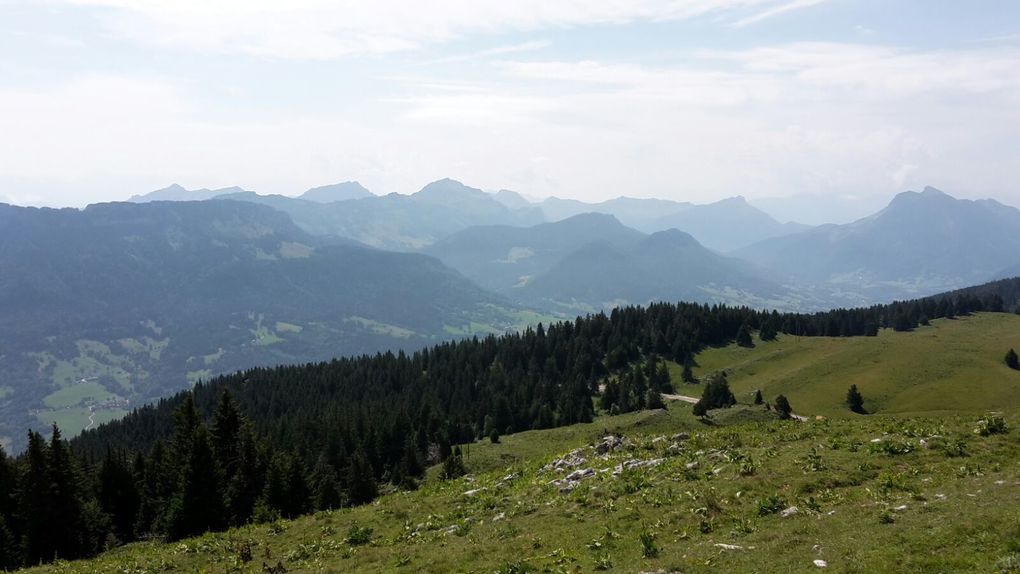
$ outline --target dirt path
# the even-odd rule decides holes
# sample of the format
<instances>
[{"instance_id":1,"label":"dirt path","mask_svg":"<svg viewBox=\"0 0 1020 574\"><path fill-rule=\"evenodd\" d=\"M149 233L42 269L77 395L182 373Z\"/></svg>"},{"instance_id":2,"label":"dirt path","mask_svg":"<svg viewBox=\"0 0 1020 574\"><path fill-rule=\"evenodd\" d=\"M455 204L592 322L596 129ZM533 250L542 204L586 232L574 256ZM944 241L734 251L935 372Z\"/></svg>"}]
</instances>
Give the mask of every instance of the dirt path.
<instances>
[{"instance_id":1,"label":"dirt path","mask_svg":"<svg viewBox=\"0 0 1020 574\"><path fill-rule=\"evenodd\" d=\"M694 397L676 394L670 394L664 393L661 395L664 400L669 400L680 401L692 404L698 403L699 399ZM809 417L792 413L790 413L791 418L801 421L807 421Z\"/></svg>"},{"instance_id":2,"label":"dirt path","mask_svg":"<svg viewBox=\"0 0 1020 574\"><path fill-rule=\"evenodd\" d=\"M93 407L90 406L89 425L83 430L90 430L95 424L94 418L95 414Z\"/></svg>"}]
</instances>

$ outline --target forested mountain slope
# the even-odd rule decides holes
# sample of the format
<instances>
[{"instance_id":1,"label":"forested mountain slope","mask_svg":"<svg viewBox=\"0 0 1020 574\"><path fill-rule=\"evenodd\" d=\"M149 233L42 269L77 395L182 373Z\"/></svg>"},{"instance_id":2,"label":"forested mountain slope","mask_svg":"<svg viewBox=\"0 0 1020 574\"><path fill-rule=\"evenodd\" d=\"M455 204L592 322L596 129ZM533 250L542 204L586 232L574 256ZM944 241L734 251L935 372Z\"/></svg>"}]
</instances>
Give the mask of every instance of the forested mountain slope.
<instances>
[{"instance_id":1,"label":"forested mountain slope","mask_svg":"<svg viewBox=\"0 0 1020 574\"><path fill-rule=\"evenodd\" d=\"M0 339L0 435L8 445L24 446L24 429L57 421L69 434L214 375L256 365L302 362L400 347L412 349L453 336L475 332L498 332L519 326L518 313L507 301L485 292L434 259L420 255L392 253L346 244L332 244L301 231L283 213L245 202L207 201L103 204L79 211L0 206L0 311L5 323Z\"/></svg>"}]
</instances>

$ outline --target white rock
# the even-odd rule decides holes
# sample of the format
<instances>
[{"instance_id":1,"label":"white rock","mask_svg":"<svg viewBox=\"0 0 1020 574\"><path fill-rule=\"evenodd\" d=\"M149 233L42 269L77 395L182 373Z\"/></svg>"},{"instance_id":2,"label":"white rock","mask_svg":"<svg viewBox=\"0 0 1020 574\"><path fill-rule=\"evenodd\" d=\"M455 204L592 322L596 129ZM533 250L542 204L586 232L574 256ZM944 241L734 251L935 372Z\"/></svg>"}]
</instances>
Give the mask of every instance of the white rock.
<instances>
[{"instance_id":1,"label":"white rock","mask_svg":"<svg viewBox=\"0 0 1020 574\"><path fill-rule=\"evenodd\" d=\"M713 545L724 550L744 550L743 546L728 544L721 543L717 543Z\"/></svg>"},{"instance_id":2,"label":"white rock","mask_svg":"<svg viewBox=\"0 0 1020 574\"><path fill-rule=\"evenodd\" d=\"M894 508L892 509L896 512L902 512L908 509L907 505L901 505Z\"/></svg>"},{"instance_id":3,"label":"white rock","mask_svg":"<svg viewBox=\"0 0 1020 574\"><path fill-rule=\"evenodd\" d=\"M828 565L826 561L821 559L817 559L813 561L814 565L819 568L826 568Z\"/></svg>"},{"instance_id":4,"label":"white rock","mask_svg":"<svg viewBox=\"0 0 1020 574\"><path fill-rule=\"evenodd\" d=\"M792 516L797 514L800 510L795 506L791 506L781 511L780 516L784 518Z\"/></svg>"}]
</instances>

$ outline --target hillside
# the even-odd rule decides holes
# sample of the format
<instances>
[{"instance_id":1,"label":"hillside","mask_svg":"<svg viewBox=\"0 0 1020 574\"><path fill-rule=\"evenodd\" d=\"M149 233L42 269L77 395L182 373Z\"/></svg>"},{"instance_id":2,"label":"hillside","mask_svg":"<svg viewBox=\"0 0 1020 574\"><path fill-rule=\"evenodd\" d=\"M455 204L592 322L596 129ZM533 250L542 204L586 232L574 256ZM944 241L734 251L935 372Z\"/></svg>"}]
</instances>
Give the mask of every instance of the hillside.
<instances>
[{"instance_id":1,"label":"hillside","mask_svg":"<svg viewBox=\"0 0 1020 574\"><path fill-rule=\"evenodd\" d=\"M818 304L769 280L768 274L741 260L725 257L707 249L686 233L670 230L647 235L625 226L613 216L599 213L586 213L558 221L525 228L508 226L483 226L468 228L434 244L425 250L481 285L527 305L559 310L583 312L625 304L642 304L654 301L707 301L784 308L817 308Z\"/></svg>"},{"instance_id":2,"label":"hillside","mask_svg":"<svg viewBox=\"0 0 1020 574\"><path fill-rule=\"evenodd\" d=\"M68 434L123 414L135 405L160 398L201 379L255 365L302 362L399 347L414 348L453 336L500 331L519 326L521 314L506 301L482 290L436 260L420 255L391 253L345 244L335 244L307 235L280 212L240 201L100 204L81 211L0 207L0 269L0 310L6 325L0 336L0 436L4 445L22 446L25 429L45 427L55 419Z\"/></svg>"},{"instance_id":3,"label":"hillside","mask_svg":"<svg viewBox=\"0 0 1020 574\"><path fill-rule=\"evenodd\" d=\"M724 369L737 398L747 399L758 388L767 396L786 395L798 413L846 418L860 418L847 410L843 402L850 384L856 384L866 400L864 409L879 415L926 415L968 412L978 414L992 409L1009 411L1020 408L1020 372L1007 368L1002 359L1009 348L1020 349L1020 316L1009 313L979 313L971 316L937 320L908 332L881 330L877 337L848 338L779 336L775 342L756 341L755 348L744 348L734 345L706 350L696 356L696 377ZM690 385L687 394L698 393Z\"/></svg>"},{"instance_id":4,"label":"hillside","mask_svg":"<svg viewBox=\"0 0 1020 574\"><path fill-rule=\"evenodd\" d=\"M824 284L831 293L855 294L862 303L911 297L960 287L991 279L1020 260L1020 211L991 200L959 200L931 187L921 192L905 192L896 196L885 209L869 217L844 225L827 225L792 235L767 240L737 251L735 255L785 274L802 283Z\"/></svg>"},{"instance_id":5,"label":"hillside","mask_svg":"<svg viewBox=\"0 0 1020 574\"><path fill-rule=\"evenodd\" d=\"M31 565L54 556L90 556L100 551L111 533L124 542L164 535L172 541L213 530L372 502L382 493L419 488L425 497L438 476L460 477L462 463L480 473L495 469L505 473L460 482L460 495L503 513L496 521L537 514L539 523L519 522L535 530L560 528L553 499L570 502L573 516L592 508L612 519L618 508L635 520L612 524L644 539L643 560L658 558L656 538L684 531L689 510L678 504L676 482L703 490L690 482L733 480L734 491L756 496L693 512L698 533L755 534L758 523L785 509L790 516L820 516L827 504L850 533L866 520L897 524L922 488L938 488L937 495L960 497L968 486L950 474L961 468L955 458L988 454L986 444L998 445L988 460L1012 456L1016 441L972 442L974 427L988 435L1006 430L1000 420L977 422L999 397L975 396L972 414L922 413L938 422L907 420L900 415L855 416L847 425L838 420L776 422L777 412L749 404L749 390L737 389L743 404L710 412L702 422L683 414L678 424L659 414L649 419L633 413L660 405L662 398L697 390L671 376L662 357L681 364L722 347L749 329L879 339L883 325L897 328L905 337L917 337L928 328L910 318L923 313L937 320L1016 305L1017 279L926 300L808 315L762 312L743 307L672 304L630 307L506 335L441 344L419 352L355 357L304 365L252 369L216 379L87 432L68 444L31 434L27 453L12 464L0 458L0 488L14 493L13 504L0 508L0 518L25 542L22 559ZM577 443L577 422L603 435L631 420L636 434L655 431L664 438L634 436L630 447L614 438L575 452L542 471L547 455ZM434 527L412 526L399 515L399 527L412 538L472 531L483 524L472 512L450 516L436 510ZM493 500L488 497L523 478L523 500L550 502L527 511L518 503L502 508L513 487ZM659 507L680 508L675 529L647 519ZM471 451L481 437L506 446L474 459ZM791 390L795 413L812 415L813 404ZM899 463L881 464L884 456L908 462L916 474L897 477ZM348 544L363 547L372 533L351 528ZM289 553L278 559L298 568L314 567ZM704 424L704 438L671 435ZM637 498L622 498L654 487L657 481L665 490ZM709 432L709 428L741 426L749 433ZM963 559L979 564L991 558L983 550ZM560 553L520 554L513 558L559 558ZM617 559L632 569L634 556L627 549ZM885 341L882 349L901 356L901 347ZM781 453L785 442L799 443L798 452ZM908 485L923 472L931 484ZM748 537L768 548L775 539ZM965 348L982 348L964 333ZM775 389L765 389L769 401L780 401ZM862 555L866 564L888 555ZM872 351L867 358L881 363L884 355ZM875 489L894 489L874 499ZM606 567L612 557L593 557ZM806 474L832 469L830 476ZM672 542L689 541L690 531ZM959 551L943 559L962 560ZM358 567L380 569L375 561ZM442 471L424 467L442 462Z\"/></svg>"},{"instance_id":6,"label":"hillside","mask_svg":"<svg viewBox=\"0 0 1020 574\"><path fill-rule=\"evenodd\" d=\"M623 225L612 216L595 213L585 213L553 223L543 223L531 227L497 226L475 226L456 233L427 248L424 252L436 257L482 286L510 296L531 279L554 268L564 257L588 244L600 241L614 248L631 249L644 238L644 234Z\"/></svg>"},{"instance_id":7,"label":"hillside","mask_svg":"<svg viewBox=\"0 0 1020 574\"><path fill-rule=\"evenodd\" d=\"M785 309L794 308L816 308L816 303L802 301L798 295L770 280L765 273L741 260L725 257L705 248L689 235L676 229L652 234L629 246L617 246L602 242L588 244L569 254L550 269L521 285L516 295L518 299L536 305L585 310L605 308L623 304L644 304L654 301L671 301L718 302Z\"/></svg>"},{"instance_id":8,"label":"hillside","mask_svg":"<svg viewBox=\"0 0 1020 574\"><path fill-rule=\"evenodd\" d=\"M162 570L197 571L225 568L237 572L319 572L482 572L515 573L551 571L678 572L748 572L753 571L806 572L825 567L838 572L884 572L999 571L1020 552L1020 515L1013 509L1020 475L1015 464L1002 464L1020 455L1015 431L989 436L975 435L976 417L808 422L768 421L718 427L700 425L683 403L668 409L598 419L594 423L506 437L501 444L475 443L464 449L469 476L449 481L431 480L417 491L388 494L369 506L321 512L312 517L248 526L168 544L144 541L113 550L96 559L31 569L25 572L75 574L132 571L158 564Z\"/></svg>"}]
</instances>

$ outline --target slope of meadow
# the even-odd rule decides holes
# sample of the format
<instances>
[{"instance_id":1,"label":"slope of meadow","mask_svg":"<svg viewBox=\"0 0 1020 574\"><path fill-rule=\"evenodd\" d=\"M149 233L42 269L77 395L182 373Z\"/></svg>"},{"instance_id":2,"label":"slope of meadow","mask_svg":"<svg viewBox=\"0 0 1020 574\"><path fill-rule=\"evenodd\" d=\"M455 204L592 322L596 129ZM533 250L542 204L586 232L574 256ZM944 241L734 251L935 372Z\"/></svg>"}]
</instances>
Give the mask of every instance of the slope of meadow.
<instances>
[{"instance_id":1,"label":"slope of meadow","mask_svg":"<svg viewBox=\"0 0 1020 574\"><path fill-rule=\"evenodd\" d=\"M1006 313L979 313L968 317L936 320L911 332L898 332L883 328L877 337L832 338L780 335L776 341L762 342L756 339L754 349L732 346L705 350L696 357L695 376L700 377L723 369L738 400L748 401L756 389L760 389L768 400L782 393L789 398L795 411L804 415L855 416L844 405L847 389L855 383L865 398L865 410L877 414L918 414L980 412L989 409L1011 410L1020 407L1020 371L1011 370L1004 364L1003 357L1010 348L1020 349L1020 316ZM677 384L678 392L689 395L701 395L697 386Z\"/></svg>"},{"instance_id":2,"label":"slope of meadow","mask_svg":"<svg viewBox=\"0 0 1020 574\"><path fill-rule=\"evenodd\" d=\"M669 409L602 418L592 424L513 435L497 446L482 441L465 449L470 475L445 482L432 477L417 491L388 494L367 506L317 514L297 520L250 526L169 544L145 542L117 548L94 560L53 565L30 572L93 573L195 572L675 572L814 572L821 564L835 572L893 572L998 571L1020 559L1020 513L1014 503L1020 493L1020 432L980 435L978 417L862 417L858 420L778 421L756 407L737 406L758 421L729 426L704 425L690 414L690 404L672 403ZM618 432L623 439L603 440L604 432Z\"/></svg>"}]
</instances>

